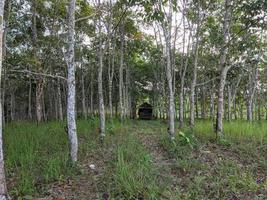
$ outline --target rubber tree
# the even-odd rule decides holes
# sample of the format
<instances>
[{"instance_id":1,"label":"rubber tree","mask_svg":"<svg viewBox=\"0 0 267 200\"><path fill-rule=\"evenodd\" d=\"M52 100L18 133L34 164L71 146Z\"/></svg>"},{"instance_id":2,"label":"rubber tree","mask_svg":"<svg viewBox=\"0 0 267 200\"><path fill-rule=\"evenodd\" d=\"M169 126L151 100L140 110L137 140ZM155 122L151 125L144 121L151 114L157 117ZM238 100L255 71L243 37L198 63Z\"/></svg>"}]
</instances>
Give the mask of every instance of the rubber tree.
<instances>
[{"instance_id":1,"label":"rubber tree","mask_svg":"<svg viewBox=\"0 0 267 200\"><path fill-rule=\"evenodd\" d=\"M2 134L3 126L2 128L3 122L3 118L2 113L3 115L2 108L2 101L1 103L2 98L0 98L0 200L6 200L7 198L7 190L5 176L4 164L3 147L3 139ZM3 45L4 23L4 0L1 0L0 3L0 97L2 92L1 88L1 84L2 80L1 81L2 73L2 55Z\"/></svg>"},{"instance_id":2,"label":"rubber tree","mask_svg":"<svg viewBox=\"0 0 267 200\"><path fill-rule=\"evenodd\" d=\"M168 2L169 6L169 10L168 12L166 22L167 20L166 26L164 22L162 24L164 35L166 46L165 45L166 51L166 59L167 63L166 68L166 75L168 87L168 94L169 92L168 101L168 112L169 118L168 116L169 124L168 131L170 139L172 140L174 139L175 129L175 109L174 98L173 79L173 73L171 61L171 48L172 24L173 2L174 1L170 0Z\"/></svg>"},{"instance_id":3,"label":"rubber tree","mask_svg":"<svg viewBox=\"0 0 267 200\"><path fill-rule=\"evenodd\" d=\"M71 0L69 1L68 12L68 41L67 39L68 47L66 60L68 69L67 85L68 84L67 106L67 114L68 134L70 146L70 154L72 162L75 163L77 160L78 147L78 143L76 125L75 99L76 91L75 86L76 88L75 77L75 71L74 52L74 48L75 40L74 36L75 30L75 6L76 2L75 0Z\"/></svg>"},{"instance_id":4,"label":"rubber tree","mask_svg":"<svg viewBox=\"0 0 267 200\"><path fill-rule=\"evenodd\" d=\"M228 51L228 46L230 31L231 16L232 8L232 0L225 0L225 9L223 27L223 37L221 45L220 60L219 62L220 78L218 90L217 110L216 127L216 136L218 137L222 136L223 130L223 125L224 105L224 95L225 83L227 75L228 69L229 71L230 66L226 64L226 58Z\"/></svg>"}]
</instances>

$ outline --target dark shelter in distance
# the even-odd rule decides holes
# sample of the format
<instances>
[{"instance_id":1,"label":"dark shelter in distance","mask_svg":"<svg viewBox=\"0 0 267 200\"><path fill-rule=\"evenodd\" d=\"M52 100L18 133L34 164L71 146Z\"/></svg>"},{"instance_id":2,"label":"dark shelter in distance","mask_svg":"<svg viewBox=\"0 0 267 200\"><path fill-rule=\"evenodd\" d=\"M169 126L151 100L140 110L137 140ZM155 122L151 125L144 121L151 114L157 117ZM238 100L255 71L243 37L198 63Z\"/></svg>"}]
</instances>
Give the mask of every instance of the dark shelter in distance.
<instances>
[{"instance_id":1,"label":"dark shelter in distance","mask_svg":"<svg viewBox=\"0 0 267 200\"><path fill-rule=\"evenodd\" d=\"M141 104L138 110L138 113L139 119L152 119L153 117L153 109L152 105L149 105L151 104L145 102L144 104L143 102L142 106Z\"/></svg>"}]
</instances>

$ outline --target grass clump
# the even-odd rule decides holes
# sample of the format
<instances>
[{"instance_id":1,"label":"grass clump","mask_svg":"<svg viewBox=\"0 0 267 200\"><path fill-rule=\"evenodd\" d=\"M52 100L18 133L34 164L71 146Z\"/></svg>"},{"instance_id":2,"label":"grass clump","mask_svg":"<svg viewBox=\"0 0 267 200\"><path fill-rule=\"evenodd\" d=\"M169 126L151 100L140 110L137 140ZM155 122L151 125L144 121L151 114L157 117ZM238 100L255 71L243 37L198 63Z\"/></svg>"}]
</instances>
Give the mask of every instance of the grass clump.
<instances>
[{"instance_id":1,"label":"grass clump","mask_svg":"<svg viewBox=\"0 0 267 200\"><path fill-rule=\"evenodd\" d=\"M110 185L110 190L111 196L116 199L158 199L161 192L160 186L157 181L157 170L153 163L151 156L149 154L139 141L132 135L124 135L118 143L115 152L115 157L111 165L111 170L109 176L111 180L108 181L113 184Z\"/></svg>"}]
</instances>

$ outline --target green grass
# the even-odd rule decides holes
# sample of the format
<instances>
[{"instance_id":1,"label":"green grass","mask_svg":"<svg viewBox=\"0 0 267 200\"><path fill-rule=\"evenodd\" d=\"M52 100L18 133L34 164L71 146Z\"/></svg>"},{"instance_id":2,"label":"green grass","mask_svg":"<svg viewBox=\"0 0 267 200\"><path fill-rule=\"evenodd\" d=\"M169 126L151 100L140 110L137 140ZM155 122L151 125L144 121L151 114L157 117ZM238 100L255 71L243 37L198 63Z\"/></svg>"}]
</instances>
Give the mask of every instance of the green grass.
<instances>
[{"instance_id":1,"label":"green grass","mask_svg":"<svg viewBox=\"0 0 267 200\"><path fill-rule=\"evenodd\" d=\"M181 133L177 130L175 142L169 142L167 135L167 122L159 120L155 121L127 120L121 125L117 119L107 121L107 136L103 145L99 143L98 118L90 118L86 120L78 120L77 126L79 141L79 162L77 167L71 166L68 153L68 142L64 127L65 123L51 122L38 125L25 122L7 124L4 131L4 142L5 162L9 191L14 198L29 195L41 194L49 188L49 184L58 181L64 182L70 177L74 177L83 170L79 164L92 155L103 158L105 153L111 154L105 162L107 169L98 185L101 193L107 193L115 199L158 199L162 198L173 199L226 199L235 196L241 197L245 194L253 199L255 194L260 194L267 190L267 182L265 177L262 181L261 176L266 177L267 171L267 150L266 146L267 134L267 122L263 121L252 123L242 121L224 122L224 128L225 140L218 143L214 142L215 135L210 121L197 121L193 135L189 128L184 128ZM139 137L147 137L148 143L157 137L155 145L161 147L167 159L175 159L174 165L166 166L157 166L149 148L141 142ZM178 184L174 187L172 186L170 174L175 174Z\"/></svg>"},{"instance_id":2,"label":"green grass","mask_svg":"<svg viewBox=\"0 0 267 200\"><path fill-rule=\"evenodd\" d=\"M64 130L65 123L54 122L51 122L38 125L34 123L16 123L8 124L4 132L4 137L5 165L7 173L7 177L12 188L11 189L10 193L15 196L30 195L42 191L44 185L56 181L62 181L76 173L78 170L71 166L69 159L69 150L67 136ZM98 120L93 118L86 121L78 121L78 132L80 144L79 149L79 158L80 160L88 154L96 145L97 126Z\"/></svg>"},{"instance_id":3,"label":"green grass","mask_svg":"<svg viewBox=\"0 0 267 200\"><path fill-rule=\"evenodd\" d=\"M267 121L257 121L250 123L246 121L241 121L237 121L227 122L226 120L224 123L224 130L223 130L225 138L230 140L247 141L251 141L258 143L259 141L262 145L267 139ZM213 126L211 121L207 120L202 120L197 122L194 131L198 136L206 138L215 137Z\"/></svg>"},{"instance_id":4,"label":"green grass","mask_svg":"<svg viewBox=\"0 0 267 200\"><path fill-rule=\"evenodd\" d=\"M112 162L111 171L112 175L111 176L112 180L110 182L114 185L111 185L111 193L114 198L119 199L158 199L160 193L160 189L157 183L157 174L155 166L153 166L152 159L148 152L144 148L140 142L132 135L128 135L118 144L117 144L114 161Z\"/></svg>"}]
</instances>

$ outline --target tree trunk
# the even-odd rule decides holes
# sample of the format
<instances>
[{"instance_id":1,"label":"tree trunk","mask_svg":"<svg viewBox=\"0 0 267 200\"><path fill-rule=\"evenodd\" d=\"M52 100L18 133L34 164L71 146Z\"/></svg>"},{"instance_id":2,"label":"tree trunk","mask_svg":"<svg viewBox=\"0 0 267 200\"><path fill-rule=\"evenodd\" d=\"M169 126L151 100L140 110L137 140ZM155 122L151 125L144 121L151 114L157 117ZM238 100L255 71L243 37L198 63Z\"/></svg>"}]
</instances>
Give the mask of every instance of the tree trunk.
<instances>
[{"instance_id":1,"label":"tree trunk","mask_svg":"<svg viewBox=\"0 0 267 200\"><path fill-rule=\"evenodd\" d=\"M198 90L195 94L195 103L196 113L195 114L197 115L194 117L198 119L199 118L199 114L198 101Z\"/></svg>"},{"instance_id":2,"label":"tree trunk","mask_svg":"<svg viewBox=\"0 0 267 200\"><path fill-rule=\"evenodd\" d=\"M248 92L249 92L247 98L247 120L250 122L252 122L253 118L253 102L255 94L257 84L258 74L258 69L256 68L257 69L252 69L252 74L249 79L250 79L249 87Z\"/></svg>"},{"instance_id":3,"label":"tree trunk","mask_svg":"<svg viewBox=\"0 0 267 200\"><path fill-rule=\"evenodd\" d=\"M28 116L29 120L32 120L32 82L30 78L29 86L28 99Z\"/></svg>"},{"instance_id":4,"label":"tree trunk","mask_svg":"<svg viewBox=\"0 0 267 200\"><path fill-rule=\"evenodd\" d=\"M84 74L83 74L84 72L82 71L81 79L82 89L82 106L83 118L85 119L87 118L87 114L86 101L85 89L84 78Z\"/></svg>"},{"instance_id":5,"label":"tree trunk","mask_svg":"<svg viewBox=\"0 0 267 200\"><path fill-rule=\"evenodd\" d=\"M123 96L123 92L124 84L123 77L124 61L124 25L122 25L121 35L120 39L121 37L121 49L120 60L119 77L119 102L120 116L120 120L123 121L124 119L124 113Z\"/></svg>"},{"instance_id":6,"label":"tree trunk","mask_svg":"<svg viewBox=\"0 0 267 200\"><path fill-rule=\"evenodd\" d=\"M91 71L90 87L90 114L93 115L94 105L93 106L93 102L94 90L93 92L94 88L93 80L94 76L93 71Z\"/></svg>"},{"instance_id":7,"label":"tree trunk","mask_svg":"<svg viewBox=\"0 0 267 200\"><path fill-rule=\"evenodd\" d=\"M33 36L32 34L33 55L36 67L38 71L41 71L41 65L38 60L37 53L37 33L36 14L36 0L33 0L32 3L32 32ZM37 123L38 123L42 122L43 118L42 98L43 94L43 77L41 76L37 76L36 81L36 96L35 94L36 100L36 117Z\"/></svg>"},{"instance_id":8,"label":"tree trunk","mask_svg":"<svg viewBox=\"0 0 267 200\"><path fill-rule=\"evenodd\" d=\"M260 103L258 103L257 110L258 119L260 122L261 118L261 107Z\"/></svg>"},{"instance_id":9,"label":"tree trunk","mask_svg":"<svg viewBox=\"0 0 267 200\"><path fill-rule=\"evenodd\" d=\"M99 106L100 124L100 135L101 139L104 139L105 135L105 109L104 105L103 88L103 83L102 79L103 73L103 53L101 33L101 26L100 17L99 19L99 39L99 60L98 77L98 90L99 102ZM100 5L100 0L99 1L99 7Z\"/></svg>"},{"instance_id":10,"label":"tree trunk","mask_svg":"<svg viewBox=\"0 0 267 200\"><path fill-rule=\"evenodd\" d=\"M10 100L10 115L12 123L14 120L15 122L15 91L11 91Z\"/></svg>"},{"instance_id":11,"label":"tree trunk","mask_svg":"<svg viewBox=\"0 0 267 200\"><path fill-rule=\"evenodd\" d=\"M46 108L45 99L45 95L43 91L42 100L42 106L43 110L42 114L43 112L43 117L44 121L47 121L47 117Z\"/></svg>"},{"instance_id":12,"label":"tree trunk","mask_svg":"<svg viewBox=\"0 0 267 200\"><path fill-rule=\"evenodd\" d=\"M109 59L109 63L108 78L109 76L108 85L108 90L109 102L109 106L110 116L112 119L113 115L113 111L112 96L112 92L113 84L112 86L114 73L115 57L115 47L114 45L116 44L113 44L112 47L112 60L110 64L110 57Z\"/></svg>"},{"instance_id":13,"label":"tree trunk","mask_svg":"<svg viewBox=\"0 0 267 200\"><path fill-rule=\"evenodd\" d=\"M232 103L232 90L230 84L229 84L227 88L228 90L228 110L227 114L228 114L227 118L229 122L232 120L232 115L231 111Z\"/></svg>"},{"instance_id":14,"label":"tree trunk","mask_svg":"<svg viewBox=\"0 0 267 200\"><path fill-rule=\"evenodd\" d=\"M36 87L36 115L37 123L38 123L42 122L43 118L43 113L42 115L43 111L42 104L43 88L43 82L42 78L38 78L37 80Z\"/></svg>"},{"instance_id":15,"label":"tree trunk","mask_svg":"<svg viewBox=\"0 0 267 200\"><path fill-rule=\"evenodd\" d=\"M250 122L252 122L253 118L253 102L251 98L247 103L247 120Z\"/></svg>"},{"instance_id":16,"label":"tree trunk","mask_svg":"<svg viewBox=\"0 0 267 200\"><path fill-rule=\"evenodd\" d=\"M2 126L3 118L2 113L3 115L2 108L2 98L0 98L0 199L2 200L6 200L7 198L7 191L5 175L4 161L3 148L3 141L2 132L3 128ZM0 97L2 97L1 90L2 90L1 86L2 70L2 58L3 36L4 30L3 26L4 4L4 0L0 1Z\"/></svg>"},{"instance_id":17,"label":"tree trunk","mask_svg":"<svg viewBox=\"0 0 267 200\"><path fill-rule=\"evenodd\" d=\"M164 28L164 33L166 44L166 52L167 62L166 71L166 75L168 86L169 97L168 106L168 117L169 125L168 130L169 136L171 140L174 140L175 132L175 108L174 101L173 82L173 76L172 71L173 73L171 62L171 36L172 18L172 14L173 4L172 0L170 0L169 3L169 11L167 28Z\"/></svg>"},{"instance_id":18,"label":"tree trunk","mask_svg":"<svg viewBox=\"0 0 267 200\"><path fill-rule=\"evenodd\" d=\"M196 42L194 52L194 64L193 73L193 77L191 85L190 98L190 127L193 128L195 124L195 90L197 78L197 74L198 58L198 51L199 37L199 33L200 19L198 19L197 28L196 38ZM198 17L200 18L199 14Z\"/></svg>"},{"instance_id":19,"label":"tree trunk","mask_svg":"<svg viewBox=\"0 0 267 200\"><path fill-rule=\"evenodd\" d=\"M67 113L68 133L70 145L70 153L72 162L75 163L77 160L78 146L78 142L76 130L76 122L75 101L75 97L76 93L75 88L75 73L74 52L74 48L75 40L74 36L75 28L75 5L76 1L75 0L71 0L69 1L68 14L68 54L66 59L68 68L68 87L67 108Z\"/></svg>"},{"instance_id":20,"label":"tree trunk","mask_svg":"<svg viewBox=\"0 0 267 200\"><path fill-rule=\"evenodd\" d=\"M7 54L6 42L7 40L7 35L9 27L9 23L11 7L11 0L6 0L7 8L4 12L5 12L4 15L5 29L3 33L2 51L2 60L5 60L5 58ZM6 90L6 86L7 78L6 69L3 69L3 79L2 96L2 108L3 124L3 128L5 124L5 102Z\"/></svg>"},{"instance_id":21,"label":"tree trunk","mask_svg":"<svg viewBox=\"0 0 267 200\"><path fill-rule=\"evenodd\" d=\"M183 128L184 124L184 89L185 77L187 70L187 68L189 60L190 43L191 35L191 29L188 37L188 41L186 57L185 64L183 61L182 64L180 72L180 86L179 103L180 106L179 111L179 127L182 128ZM183 17L184 30L183 43L183 55L184 57L184 53L185 37L185 25L184 14ZM184 9L185 11L185 8Z\"/></svg>"},{"instance_id":22,"label":"tree trunk","mask_svg":"<svg viewBox=\"0 0 267 200\"><path fill-rule=\"evenodd\" d=\"M212 87L210 97L210 119L214 122L215 117L215 113L214 98L215 98L214 95L215 97L214 93L213 84Z\"/></svg>"},{"instance_id":23,"label":"tree trunk","mask_svg":"<svg viewBox=\"0 0 267 200\"><path fill-rule=\"evenodd\" d=\"M223 37L222 46L221 50L219 67L220 71L220 79L218 91L218 97L217 110L216 129L216 137L221 136L222 136L223 132L223 123L224 103L224 92L225 82L228 70L229 70L229 66L226 66L226 60L227 50L227 45L229 38L229 32L231 16L231 0L225 0L225 11L223 27Z\"/></svg>"},{"instance_id":24,"label":"tree trunk","mask_svg":"<svg viewBox=\"0 0 267 200\"><path fill-rule=\"evenodd\" d=\"M224 105L224 92L225 82L227 74L228 69L224 67L222 68L220 75L220 80L218 92L217 112L216 127L216 132L217 136L221 137L223 133L222 134L223 128L223 123Z\"/></svg>"},{"instance_id":25,"label":"tree trunk","mask_svg":"<svg viewBox=\"0 0 267 200\"><path fill-rule=\"evenodd\" d=\"M206 119L206 88L203 84L202 88L202 92L201 97L202 97L201 104L201 117L202 119Z\"/></svg>"},{"instance_id":26,"label":"tree trunk","mask_svg":"<svg viewBox=\"0 0 267 200\"><path fill-rule=\"evenodd\" d=\"M63 113L62 100L61 93L60 80L58 77L57 84L57 93L58 109L58 116L60 121L63 121Z\"/></svg>"}]
</instances>

